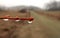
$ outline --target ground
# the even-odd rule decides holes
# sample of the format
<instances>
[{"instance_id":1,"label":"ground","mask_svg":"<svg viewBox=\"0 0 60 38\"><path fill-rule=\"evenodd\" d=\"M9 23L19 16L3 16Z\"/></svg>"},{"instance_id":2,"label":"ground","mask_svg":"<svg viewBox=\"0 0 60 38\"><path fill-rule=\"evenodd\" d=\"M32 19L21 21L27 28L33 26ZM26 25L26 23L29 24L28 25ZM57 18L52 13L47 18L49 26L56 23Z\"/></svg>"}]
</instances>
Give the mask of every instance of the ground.
<instances>
[{"instance_id":1,"label":"ground","mask_svg":"<svg viewBox=\"0 0 60 38\"><path fill-rule=\"evenodd\" d=\"M31 13L31 14L34 18L34 20L32 24L29 24L25 26L21 26L23 27L21 28L19 34L20 32L19 36L22 38L60 38L60 21L55 20L51 19L46 16L38 14L34 12Z\"/></svg>"},{"instance_id":2,"label":"ground","mask_svg":"<svg viewBox=\"0 0 60 38\"><path fill-rule=\"evenodd\" d=\"M53 19L47 17L47 16L39 14L33 11L32 10L31 15L33 18L34 16L34 20L32 24L28 24L24 23L25 24L21 23L22 24L19 23L7 22L6 25L11 25L11 24L14 25L18 26L18 28L16 32L18 35L17 34L18 37L16 38L60 38L60 21ZM8 23L9 23L9 24L8 24Z\"/></svg>"}]
</instances>

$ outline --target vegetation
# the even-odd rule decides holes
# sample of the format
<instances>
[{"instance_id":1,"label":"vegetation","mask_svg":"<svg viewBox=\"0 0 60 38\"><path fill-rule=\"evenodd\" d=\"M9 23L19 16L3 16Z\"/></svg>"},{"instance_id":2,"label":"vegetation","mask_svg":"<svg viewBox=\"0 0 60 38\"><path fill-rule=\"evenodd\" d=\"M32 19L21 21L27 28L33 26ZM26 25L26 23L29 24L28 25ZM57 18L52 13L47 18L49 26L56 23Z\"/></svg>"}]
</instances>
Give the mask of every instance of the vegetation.
<instances>
[{"instance_id":1,"label":"vegetation","mask_svg":"<svg viewBox=\"0 0 60 38\"><path fill-rule=\"evenodd\" d=\"M55 10L60 10L60 0L59 2L55 1L52 2L48 3L47 2L46 7L49 11L50 10L54 11Z\"/></svg>"}]
</instances>

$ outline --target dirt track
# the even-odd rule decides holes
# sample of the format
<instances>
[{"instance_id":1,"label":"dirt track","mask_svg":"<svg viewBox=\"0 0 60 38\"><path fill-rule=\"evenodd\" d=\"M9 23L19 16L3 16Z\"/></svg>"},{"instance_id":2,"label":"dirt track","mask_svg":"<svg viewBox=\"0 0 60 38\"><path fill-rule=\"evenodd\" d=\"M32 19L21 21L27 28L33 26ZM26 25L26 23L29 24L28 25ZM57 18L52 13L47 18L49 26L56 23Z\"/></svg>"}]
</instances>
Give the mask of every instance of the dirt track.
<instances>
[{"instance_id":1,"label":"dirt track","mask_svg":"<svg viewBox=\"0 0 60 38\"><path fill-rule=\"evenodd\" d=\"M19 36L20 34L20 38L46 38L47 36L45 32L45 30L48 30L46 26L43 26L43 24L41 24L39 19L36 17L34 16L36 15L33 16L33 13L32 16L34 17L35 19L32 24L30 24L22 26L22 29L21 27L19 34L20 32Z\"/></svg>"},{"instance_id":2,"label":"dirt track","mask_svg":"<svg viewBox=\"0 0 60 38\"><path fill-rule=\"evenodd\" d=\"M18 31L14 32L19 34L17 35L18 37L16 38L60 38L59 34L60 36L60 26L59 28L60 22L59 21L53 20L46 17L47 16L40 15L34 12L31 12L31 14L34 18L34 20L32 24L25 24L21 23L23 24L10 22L5 23L4 21L5 24L10 26L11 24L14 25L18 26ZM10 24L7 24L8 23Z\"/></svg>"},{"instance_id":3,"label":"dirt track","mask_svg":"<svg viewBox=\"0 0 60 38\"><path fill-rule=\"evenodd\" d=\"M55 25L55 21L56 22L58 21L53 20L53 21L50 19L44 16L40 15L36 14L38 13L33 12L31 13L32 15L35 19L32 24L30 24L22 26L22 28L20 30L19 34L19 38L60 38L59 34L60 36L60 33L58 29L57 31L57 27L59 30L59 27L60 23L59 21L57 26L57 23ZM52 21L52 22L51 23L51 21ZM48 24L49 23L51 24Z\"/></svg>"}]
</instances>

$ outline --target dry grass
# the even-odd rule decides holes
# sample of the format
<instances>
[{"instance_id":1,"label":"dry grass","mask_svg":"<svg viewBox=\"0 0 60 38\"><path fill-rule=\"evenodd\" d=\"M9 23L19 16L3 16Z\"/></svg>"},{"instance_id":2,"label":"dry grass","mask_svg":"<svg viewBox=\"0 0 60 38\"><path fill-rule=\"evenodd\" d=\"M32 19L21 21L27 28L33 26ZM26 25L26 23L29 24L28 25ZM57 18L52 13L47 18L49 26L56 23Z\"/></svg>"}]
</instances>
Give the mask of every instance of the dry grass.
<instances>
[{"instance_id":1,"label":"dry grass","mask_svg":"<svg viewBox=\"0 0 60 38\"><path fill-rule=\"evenodd\" d=\"M25 23L23 24L23 23L17 23L13 21L5 22L4 21L0 20L1 23L0 24L1 27L7 27L7 26L10 27L10 26L13 26L14 27L14 26L17 26L17 28L15 32L12 36L17 35L17 38L60 38L59 34L60 35L60 22L56 20L53 20L44 15L37 14L36 12L33 12L32 10L31 15L32 15L32 17L34 17L34 20L32 24L27 24L27 23ZM10 13L7 12L6 13L2 13L2 15L9 14L13 16L16 16L16 14L19 15L19 13L16 12L12 12L10 11ZM2 32L2 33L0 32L1 34L0 34L1 35L2 33L4 34L5 33L6 35L7 36L8 35L7 32L6 33L5 32ZM6 37L6 38L8 38L8 37ZM2 36L4 36L2 35ZM16 37L16 36L14 38ZM13 13L14 13L14 14ZM12 29L11 29L12 30ZM4 37L5 38L5 37Z\"/></svg>"}]
</instances>

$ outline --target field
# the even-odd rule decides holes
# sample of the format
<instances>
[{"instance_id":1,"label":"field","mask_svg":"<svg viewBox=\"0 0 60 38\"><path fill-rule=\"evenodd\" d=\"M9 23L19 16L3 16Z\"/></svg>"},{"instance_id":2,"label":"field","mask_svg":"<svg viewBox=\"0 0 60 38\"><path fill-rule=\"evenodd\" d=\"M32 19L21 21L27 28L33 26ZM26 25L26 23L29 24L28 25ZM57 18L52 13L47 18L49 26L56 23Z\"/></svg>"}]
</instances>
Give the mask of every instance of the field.
<instances>
[{"instance_id":1,"label":"field","mask_svg":"<svg viewBox=\"0 0 60 38\"><path fill-rule=\"evenodd\" d=\"M60 11L43 11L45 12L41 13L40 14L48 16L50 19L50 17L56 19L56 20L60 20Z\"/></svg>"},{"instance_id":2,"label":"field","mask_svg":"<svg viewBox=\"0 0 60 38\"><path fill-rule=\"evenodd\" d=\"M7 26L11 27L10 26L14 26L14 25L17 26L17 31L16 31L14 34L16 34L16 32L18 37L17 38L60 38L60 21L52 18L50 18L50 16L49 17L47 16L48 15L47 12L44 12L45 14L42 15L42 14L39 14L40 13L34 12L34 11L31 11L31 16L34 17L34 20L32 24L27 24L27 23L20 23L18 22L17 24L16 22L10 21L9 22L4 22L2 20L0 20L1 23L0 24L2 27L0 27L0 30L4 26L4 27L7 27ZM7 32L0 32L0 36L4 36L6 34L6 35L8 34ZM11 14L15 16L16 15L16 13L15 14ZM9 35L11 31L9 32ZM2 37L5 38L5 37ZM17 14L17 15L19 15ZM6 26L6 25L8 25ZM4 34L4 33L6 33ZM16 36L14 38L15 38ZM52 12L51 12L52 13ZM4 13L3 13L4 14ZM47 15L46 15L47 14ZM14 29L13 30L14 30ZM2 33L3 33L3 34ZM2 34L2 35L1 34ZM7 37L6 37L7 38Z\"/></svg>"}]
</instances>

